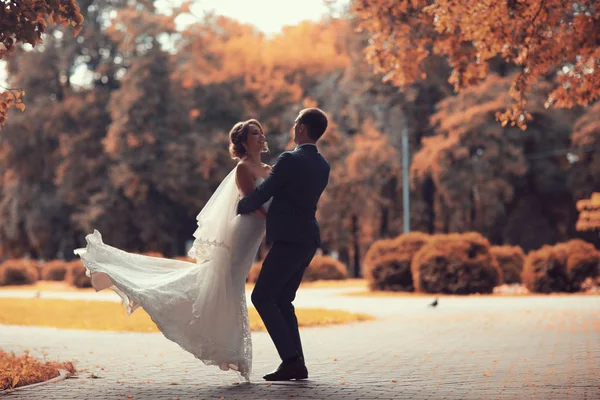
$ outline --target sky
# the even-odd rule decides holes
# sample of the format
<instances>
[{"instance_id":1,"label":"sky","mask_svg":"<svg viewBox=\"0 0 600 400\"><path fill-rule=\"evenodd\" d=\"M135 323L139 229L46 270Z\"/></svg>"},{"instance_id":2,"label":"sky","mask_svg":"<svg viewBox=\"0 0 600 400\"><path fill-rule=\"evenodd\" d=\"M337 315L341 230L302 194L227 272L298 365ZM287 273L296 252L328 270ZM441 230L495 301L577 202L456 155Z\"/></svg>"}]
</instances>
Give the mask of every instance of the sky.
<instances>
[{"instance_id":1,"label":"sky","mask_svg":"<svg viewBox=\"0 0 600 400\"><path fill-rule=\"evenodd\" d=\"M278 33L284 25L295 25L304 20L318 20L329 12L328 4L336 9L340 9L348 4L350 0L231 0L196 0L192 8L194 12L200 14L204 11L212 10L217 14L224 15L255 26L266 34Z\"/></svg>"}]
</instances>

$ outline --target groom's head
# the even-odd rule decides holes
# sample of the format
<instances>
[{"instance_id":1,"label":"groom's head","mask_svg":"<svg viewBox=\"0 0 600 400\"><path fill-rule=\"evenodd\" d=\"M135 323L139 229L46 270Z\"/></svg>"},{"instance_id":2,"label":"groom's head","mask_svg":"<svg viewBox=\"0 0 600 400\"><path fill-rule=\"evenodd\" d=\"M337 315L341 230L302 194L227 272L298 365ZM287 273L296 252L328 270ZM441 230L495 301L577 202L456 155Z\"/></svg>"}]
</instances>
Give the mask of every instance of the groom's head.
<instances>
[{"instance_id":1,"label":"groom's head","mask_svg":"<svg viewBox=\"0 0 600 400\"><path fill-rule=\"evenodd\" d=\"M295 121L294 129L294 140L297 144L310 143L316 143L324 133L328 125L327 115L321 110L317 108L309 108L301 110Z\"/></svg>"}]
</instances>

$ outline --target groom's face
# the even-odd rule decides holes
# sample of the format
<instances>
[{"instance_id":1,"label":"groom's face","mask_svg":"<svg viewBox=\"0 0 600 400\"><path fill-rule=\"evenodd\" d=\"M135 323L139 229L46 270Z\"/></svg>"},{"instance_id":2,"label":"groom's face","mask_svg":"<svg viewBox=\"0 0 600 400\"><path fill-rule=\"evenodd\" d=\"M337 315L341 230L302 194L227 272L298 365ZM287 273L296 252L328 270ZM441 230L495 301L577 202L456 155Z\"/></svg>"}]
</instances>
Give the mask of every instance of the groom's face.
<instances>
[{"instance_id":1,"label":"groom's face","mask_svg":"<svg viewBox=\"0 0 600 400\"><path fill-rule=\"evenodd\" d=\"M304 126L298 122L298 121L301 116L301 113L296 119L294 124L293 131L293 139L296 144L298 144L303 132Z\"/></svg>"}]
</instances>

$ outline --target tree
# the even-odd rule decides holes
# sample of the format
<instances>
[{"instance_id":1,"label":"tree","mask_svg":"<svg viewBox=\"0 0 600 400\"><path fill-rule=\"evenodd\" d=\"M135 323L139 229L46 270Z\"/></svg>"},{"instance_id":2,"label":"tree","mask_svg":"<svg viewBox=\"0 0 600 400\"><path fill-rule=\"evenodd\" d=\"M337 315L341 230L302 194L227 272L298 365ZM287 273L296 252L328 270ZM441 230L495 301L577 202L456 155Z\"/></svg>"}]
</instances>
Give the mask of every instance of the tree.
<instances>
[{"instance_id":1,"label":"tree","mask_svg":"<svg viewBox=\"0 0 600 400\"><path fill-rule=\"evenodd\" d=\"M12 52L17 44L26 43L35 46L42 42L42 35L46 30L48 22L60 24L64 26L72 25L74 37L80 32L84 18L75 0L45 0L33 2L29 0L15 0L7 2L3 2L0 14L0 60ZM0 130L6 121L8 109L13 106L23 111L25 106L22 100L25 93L22 89L8 89L0 94Z\"/></svg>"},{"instance_id":2,"label":"tree","mask_svg":"<svg viewBox=\"0 0 600 400\"><path fill-rule=\"evenodd\" d=\"M573 150L568 155L571 160L571 170L569 183L575 199L580 200L589 197L592 193L600 190L600 154L600 101L594 105L586 109L584 114L576 121L571 138L571 146Z\"/></svg>"},{"instance_id":3,"label":"tree","mask_svg":"<svg viewBox=\"0 0 600 400\"><path fill-rule=\"evenodd\" d=\"M344 20L332 19L324 23L303 22L297 26L285 28L280 34L267 38L253 27L221 16L207 15L204 19L186 28L181 34L181 39L176 42L176 48L174 76L188 92L192 108L195 112L195 120L205 128L207 123L230 126L241 119L258 118L269 132L281 133L289 131L295 109L305 96L308 89L330 73L346 66L349 61L345 50L336 33L347 24ZM282 148L271 148L276 152ZM288 113L292 119L287 119Z\"/></svg>"},{"instance_id":4,"label":"tree","mask_svg":"<svg viewBox=\"0 0 600 400\"><path fill-rule=\"evenodd\" d=\"M581 231L595 231L600 229L600 192L596 192L591 194L591 198L578 201L577 206L580 213L577 223L577 229Z\"/></svg>"},{"instance_id":5,"label":"tree","mask_svg":"<svg viewBox=\"0 0 600 400\"><path fill-rule=\"evenodd\" d=\"M489 74L490 62L500 57L506 62L516 64L521 70L513 79L509 91L515 102L496 112L496 117L504 124L510 122L524 129L531 116L527 109L527 95L536 81L550 77L556 77L553 89L547 94L546 103L559 107L571 107L575 105L588 105L600 96L600 8L595 0L533 0L529 1L511 0L504 1L488 0L478 1L458 0L355 0L352 11L361 20L359 29L369 33L370 43L366 50L366 56L377 72L386 73L385 78L402 87L426 77L425 62L433 56L444 56L453 70L449 80L457 91L477 84Z\"/></svg>"},{"instance_id":6,"label":"tree","mask_svg":"<svg viewBox=\"0 0 600 400\"><path fill-rule=\"evenodd\" d=\"M522 246L526 250L567 238L574 233L575 212L573 199L568 186L569 164L566 155L555 150L568 148L570 140L570 127L575 115L567 110L547 110L544 106L545 96L551 88L548 84L534 86L531 95L530 109L535 118L525 133L514 127L502 127L494 121L494 114L512 101L507 93L512 77L502 78L491 75L480 85L466 90L456 97L450 97L438 103L438 111L431 119L436 135L423 140L423 148L415 155L411 168L411 184L421 203L426 206L424 226L418 227L432 233L479 231L496 244L513 244Z\"/></svg>"},{"instance_id":7,"label":"tree","mask_svg":"<svg viewBox=\"0 0 600 400\"><path fill-rule=\"evenodd\" d=\"M327 132L320 147L332 166L330 182L321 202L319 210L319 219L323 227L323 238L327 247L347 252L348 264L353 267L355 276L360 276L360 263L367 248L375 239L380 237L382 224L389 229L388 223L399 218L392 211L394 194L398 192L398 185L400 173L398 151L391 143L390 137L375 130L370 122L366 120L360 132L351 137L343 137L334 124Z\"/></svg>"}]
</instances>

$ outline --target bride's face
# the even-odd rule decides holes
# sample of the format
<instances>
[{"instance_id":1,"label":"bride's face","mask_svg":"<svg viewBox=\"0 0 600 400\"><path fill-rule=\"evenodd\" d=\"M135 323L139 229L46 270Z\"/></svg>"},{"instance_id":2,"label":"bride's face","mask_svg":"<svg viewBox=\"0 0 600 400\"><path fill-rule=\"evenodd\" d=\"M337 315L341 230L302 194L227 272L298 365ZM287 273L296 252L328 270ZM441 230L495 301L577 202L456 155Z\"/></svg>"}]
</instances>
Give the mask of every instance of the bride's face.
<instances>
[{"instance_id":1,"label":"bride's face","mask_svg":"<svg viewBox=\"0 0 600 400\"><path fill-rule=\"evenodd\" d=\"M251 124L248 128L248 132L247 139L245 145L248 153L258 153L262 152L266 150L266 138L264 134L258 126Z\"/></svg>"}]
</instances>

